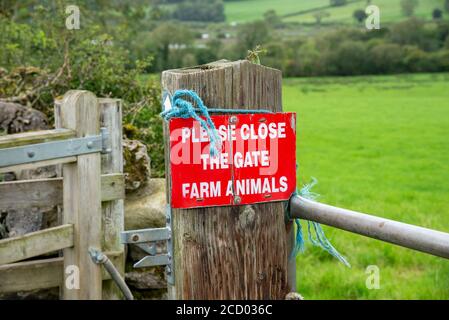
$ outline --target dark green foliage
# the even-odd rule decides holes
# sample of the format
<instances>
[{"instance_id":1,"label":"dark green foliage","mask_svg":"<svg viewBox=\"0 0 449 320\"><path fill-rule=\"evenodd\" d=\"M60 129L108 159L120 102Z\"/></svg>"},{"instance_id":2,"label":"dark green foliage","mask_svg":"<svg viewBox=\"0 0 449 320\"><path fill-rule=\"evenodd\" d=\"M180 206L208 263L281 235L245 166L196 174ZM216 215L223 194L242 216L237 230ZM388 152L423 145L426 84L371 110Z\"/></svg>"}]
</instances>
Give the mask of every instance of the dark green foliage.
<instances>
[{"instance_id":1,"label":"dark green foliage","mask_svg":"<svg viewBox=\"0 0 449 320\"><path fill-rule=\"evenodd\" d=\"M264 13L264 19L271 27L275 27L274 28L283 26L283 23L281 17L277 15L276 11L274 10L268 10L268 11Z\"/></svg>"},{"instance_id":2,"label":"dark green foliage","mask_svg":"<svg viewBox=\"0 0 449 320\"><path fill-rule=\"evenodd\" d=\"M347 0L330 0L330 5L333 6L344 6L347 2Z\"/></svg>"},{"instance_id":3,"label":"dark green foliage","mask_svg":"<svg viewBox=\"0 0 449 320\"><path fill-rule=\"evenodd\" d=\"M367 17L365 10L359 9L354 11L353 16L359 23L362 23Z\"/></svg>"},{"instance_id":4,"label":"dark green foliage","mask_svg":"<svg viewBox=\"0 0 449 320\"><path fill-rule=\"evenodd\" d=\"M270 30L269 25L263 20L245 24L240 27L237 35L237 39L235 47L235 53L238 57L242 57L246 56L247 50L251 48L254 48L259 45L263 45L267 43L270 39Z\"/></svg>"},{"instance_id":5,"label":"dark green foliage","mask_svg":"<svg viewBox=\"0 0 449 320\"><path fill-rule=\"evenodd\" d=\"M262 58L262 63L282 69L285 76L312 76L335 75L384 74L419 72L443 72L448 70L449 23L441 21L437 23L427 25L415 18L408 20L376 32L367 32L354 28L338 29L333 31L320 33L313 36L303 37L293 41L292 40L284 41L282 45L277 41L273 42L269 41L263 46L268 49L267 55Z\"/></svg>"},{"instance_id":6,"label":"dark green foliage","mask_svg":"<svg viewBox=\"0 0 449 320\"><path fill-rule=\"evenodd\" d=\"M23 11L27 14L22 16L18 12L12 13L16 18L0 16L0 48L0 99L17 102L31 106L44 112L52 119L53 100L71 89L83 89L92 91L99 97L115 97L123 100L123 110L125 123L129 123L138 128L138 138L147 144L152 162L153 174L160 176L164 171L161 121L157 115L160 111L160 88L157 80L141 81L139 76L151 65L152 57L147 55L144 59L135 59L125 44L133 37L123 34L124 30L132 34L138 29L137 25L121 25L126 21L139 18L135 8L117 7L134 19L127 18L122 21L120 17L114 21L115 14L108 15L102 10L95 19L81 19L81 30L70 31L65 28L65 15L63 2L59 1L53 6L34 6L30 1L31 10ZM115 32L108 33L102 24L105 20L115 26ZM103 9L111 9L111 3L107 3ZM82 12L87 7L80 7ZM94 2L99 6L101 2Z\"/></svg>"},{"instance_id":7,"label":"dark green foliage","mask_svg":"<svg viewBox=\"0 0 449 320\"><path fill-rule=\"evenodd\" d=\"M419 2L418 0L401 0L401 8L404 15L404 16L409 17L411 17L414 13L416 7L418 6Z\"/></svg>"},{"instance_id":8,"label":"dark green foliage","mask_svg":"<svg viewBox=\"0 0 449 320\"><path fill-rule=\"evenodd\" d=\"M184 21L198 21L217 22L221 22L225 20L224 10L224 6L222 0L191 0L179 3L173 13L173 18Z\"/></svg>"},{"instance_id":9,"label":"dark green foliage","mask_svg":"<svg viewBox=\"0 0 449 320\"><path fill-rule=\"evenodd\" d=\"M443 16L443 11L441 9L437 8L435 8L432 12L432 18L436 20L439 19L441 19Z\"/></svg>"}]
</instances>

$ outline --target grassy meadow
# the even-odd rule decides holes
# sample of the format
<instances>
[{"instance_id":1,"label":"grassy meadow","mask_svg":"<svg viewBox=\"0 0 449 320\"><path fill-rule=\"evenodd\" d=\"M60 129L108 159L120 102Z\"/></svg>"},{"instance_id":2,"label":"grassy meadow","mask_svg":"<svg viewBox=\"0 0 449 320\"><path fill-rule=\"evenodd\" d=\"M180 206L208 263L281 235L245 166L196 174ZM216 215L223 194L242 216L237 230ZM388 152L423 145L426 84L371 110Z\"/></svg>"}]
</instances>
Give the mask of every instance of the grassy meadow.
<instances>
[{"instance_id":1,"label":"grassy meadow","mask_svg":"<svg viewBox=\"0 0 449 320\"><path fill-rule=\"evenodd\" d=\"M225 3L225 12L228 22L245 22L262 19L265 12L271 9L276 10L277 14L281 16L298 12L298 14L284 19L285 22L315 23L314 12L301 14L299 12L329 6L329 0L245 0L243 1L233 1ZM339 7L330 7L322 10L331 14L328 18L323 19L323 22L347 23L356 24L352 16L353 12L358 9L364 9L367 5L366 0L354 1L350 1L347 5ZM381 17L381 23L397 22L404 19L401 9L400 0L371 0L371 4L379 6ZM425 19L431 19L432 10L436 8L443 9L443 0L420 0L415 12L415 16Z\"/></svg>"},{"instance_id":2,"label":"grassy meadow","mask_svg":"<svg viewBox=\"0 0 449 320\"><path fill-rule=\"evenodd\" d=\"M298 141L299 183L309 182L312 176L320 181L314 190L321 194L320 201L330 204L443 231L449 232L449 74L418 75L293 79L285 79L283 89L284 110L298 112ZM341 253L347 257L352 265L351 270L345 267L326 253L307 243L306 252L297 257L297 279L298 291L308 299L449 299L449 261L377 241L332 228L326 227L327 236ZM368 265L377 265L380 270L380 290L368 290L365 285L366 277L365 270Z\"/></svg>"},{"instance_id":3,"label":"grassy meadow","mask_svg":"<svg viewBox=\"0 0 449 320\"><path fill-rule=\"evenodd\" d=\"M225 2L225 14L228 22L245 22L262 19L265 12L269 10L276 10L277 14L281 16L287 14L311 9L313 8L326 6L329 4L329 0L278 0L275 1L271 0L245 0L243 1L235 1Z\"/></svg>"}]
</instances>

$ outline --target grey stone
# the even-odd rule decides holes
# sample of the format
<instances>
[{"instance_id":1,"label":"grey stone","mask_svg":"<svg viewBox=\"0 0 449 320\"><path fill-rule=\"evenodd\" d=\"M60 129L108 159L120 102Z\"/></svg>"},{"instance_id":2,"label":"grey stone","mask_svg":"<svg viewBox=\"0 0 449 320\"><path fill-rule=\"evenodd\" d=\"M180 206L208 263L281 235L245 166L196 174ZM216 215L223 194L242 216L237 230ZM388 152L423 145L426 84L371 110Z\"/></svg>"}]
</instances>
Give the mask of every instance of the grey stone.
<instances>
[{"instance_id":1,"label":"grey stone","mask_svg":"<svg viewBox=\"0 0 449 320\"><path fill-rule=\"evenodd\" d=\"M48 118L41 112L37 110L15 103L1 102L0 100L0 131L3 131L8 134L17 133L28 131L37 130L48 129L49 125Z\"/></svg>"},{"instance_id":2,"label":"grey stone","mask_svg":"<svg viewBox=\"0 0 449 320\"><path fill-rule=\"evenodd\" d=\"M141 142L137 140L132 140L124 139L123 142L124 173L125 175L125 189L127 193L133 192L144 186L151 176L151 172L150 165L151 161L148 155L146 146Z\"/></svg>"},{"instance_id":3,"label":"grey stone","mask_svg":"<svg viewBox=\"0 0 449 320\"><path fill-rule=\"evenodd\" d=\"M162 289L167 288L167 284L164 278L163 271L159 270L162 268L145 268L141 269L134 269L133 271L125 273L125 280L128 285L133 288L141 290L146 289Z\"/></svg>"},{"instance_id":4,"label":"grey stone","mask_svg":"<svg viewBox=\"0 0 449 320\"><path fill-rule=\"evenodd\" d=\"M290 292L286 295L285 300L304 300L303 296L300 294L296 292Z\"/></svg>"},{"instance_id":5,"label":"grey stone","mask_svg":"<svg viewBox=\"0 0 449 320\"><path fill-rule=\"evenodd\" d=\"M23 209L13 210L8 211L5 221L5 225L8 231L8 237L14 237L23 235L30 232L34 232L40 230L42 225L43 213L39 210L37 208L33 208L31 211Z\"/></svg>"},{"instance_id":6,"label":"grey stone","mask_svg":"<svg viewBox=\"0 0 449 320\"><path fill-rule=\"evenodd\" d=\"M0 294L0 300L59 300L59 287L54 287L56 288L42 289L35 290L9 293Z\"/></svg>"},{"instance_id":7,"label":"grey stone","mask_svg":"<svg viewBox=\"0 0 449 320\"><path fill-rule=\"evenodd\" d=\"M125 200L125 230L130 230L157 227L165 227L165 216L166 195L165 190L165 179L159 178L157 179L149 179L141 189L137 190L131 194L128 194Z\"/></svg>"}]
</instances>

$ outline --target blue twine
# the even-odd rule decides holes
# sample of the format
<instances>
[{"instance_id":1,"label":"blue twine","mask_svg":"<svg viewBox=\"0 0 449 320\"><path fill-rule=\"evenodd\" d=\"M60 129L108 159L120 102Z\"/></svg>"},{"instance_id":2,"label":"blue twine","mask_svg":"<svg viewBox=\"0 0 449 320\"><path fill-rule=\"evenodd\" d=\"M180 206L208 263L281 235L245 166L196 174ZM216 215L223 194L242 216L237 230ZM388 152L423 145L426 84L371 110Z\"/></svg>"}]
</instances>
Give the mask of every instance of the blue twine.
<instances>
[{"instance_id":1,"label":"blue twine","mask_svg":"<svg viewBox=\"0 0 449 320\"><path fill-rule=\"evenodd\" d=\"M325 235L324 231L319 223L311 221L307 221L308 237L309 241L315 246L319 247L326 251L341 262L347 267L351 267L349 263L346 258L339 253L332 245ZM295 245L292 251L290 258L296 257L299 252L304 252L305 248L305 243L301 223L299 218L295 218L296 232L296 238ZM308 199L315 200L320 195L310 190L317 184L317 180L314 178L312 178L312 182L303 186L299 192L295 191L292 196L299 194L301 196ZM289 205L286 207L287 211L287 216L290 217L290 209Z\"/></svg>"},{"instance_id":2,"label":"blue twine","mask_svg":"<svg viewBox=\"0 0 449 320\"><path fill-rule=\"evenodd\" d=\"M164 111L159 115L168 121L172 118L192 118L200 123L201 127L205 129L208 135L210 143L210 154L213 158L218 155L221 148L221 139L215 125L210 117L210 113L214 113L229 114L234 113L247 114L274 113L268 110L229 109L215 108L209 108L205 106L202 100L194 90L178 90L173 94L171 103L172 105L171 109ZM189 101L182 98L189 97L194 103L196 107ZM204 116L205 120L200 117L200 115Z\"/></svg>"}]
</instances>

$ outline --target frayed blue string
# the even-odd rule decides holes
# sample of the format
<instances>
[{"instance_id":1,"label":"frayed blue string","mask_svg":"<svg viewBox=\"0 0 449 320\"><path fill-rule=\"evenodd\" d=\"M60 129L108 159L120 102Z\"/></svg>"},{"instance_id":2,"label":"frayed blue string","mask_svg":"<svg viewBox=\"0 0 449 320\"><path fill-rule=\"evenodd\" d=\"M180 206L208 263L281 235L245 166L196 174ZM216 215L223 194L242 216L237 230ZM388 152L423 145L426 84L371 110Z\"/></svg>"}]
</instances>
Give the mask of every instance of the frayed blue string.
<instances>
[{"instance_id":1,"label":"frayed blue string","mask_svg":"<svg viewBox=\"0 0 449 320\"><path fill-rule=\"evenodd\" d=\"M204 104L202 100L194 90L177 90L173 95L171 103L172 105L171 109L162 112L160 115L162 117L167 121L173 118L192 118L199 122L202 128L205 129L208 135L210 143L210 155L213 157L217 156L221 150L222 146L221 139L215 126L210 116L210 113L220 113L225 114L236 113L247 114L274 113L268 110L231 109L211 108L208 109ZM196 106L196 107L189 101L182 99L185 97L191 98ZM200 117L200 116L204 116L205 120Z\"/></svg>"},{"instance_id":2,"label":"frayed blue string","mask_svg":"<svg viewBox=\"0 0 449 320\"><path fill-rule=\"evenodd\" d=\"M210 145L210 154L213 158L218 155L221 148L221 140L214 124L210 117L208 110L199 96L194 91L188 90L177 90L172 97L172 105L171 109L164 111L159 115L168 121L172 118L192 118L200 123L201 127L206 130L209 137ZM190 97L198 108L194 108L192 103L182 98L186 96ZM197 111L204 116L206 120L202 119L197 113Z\"/></svg>"},{"instance_id":3,"label":"frayed blue string","mask_svg":"<svg viewBox=\"0 0 449 320\"><path fill-rule=\"evenodd\" d=\"M316 222L311 221L307 221L308 237L310 242L315 246L322 248L341 262L348 267L351 267L347 259L343 256L335 249L327 238L320 224ZM300 219L296 217L295 221L296 227L296 240L295 245L292 251L290 258L294 258L300 252L304 252L305 248L305 244ZM310 190L317 184L317 180L314 178L312 178L312 182L303 186L298 192L294 192L293 196L298 194L303 197L307 199L314 200L320 195ZM288 205L287 210L291 210ZM290 216L289 211L286 213Z\"/></svg>"}]
</instances>

